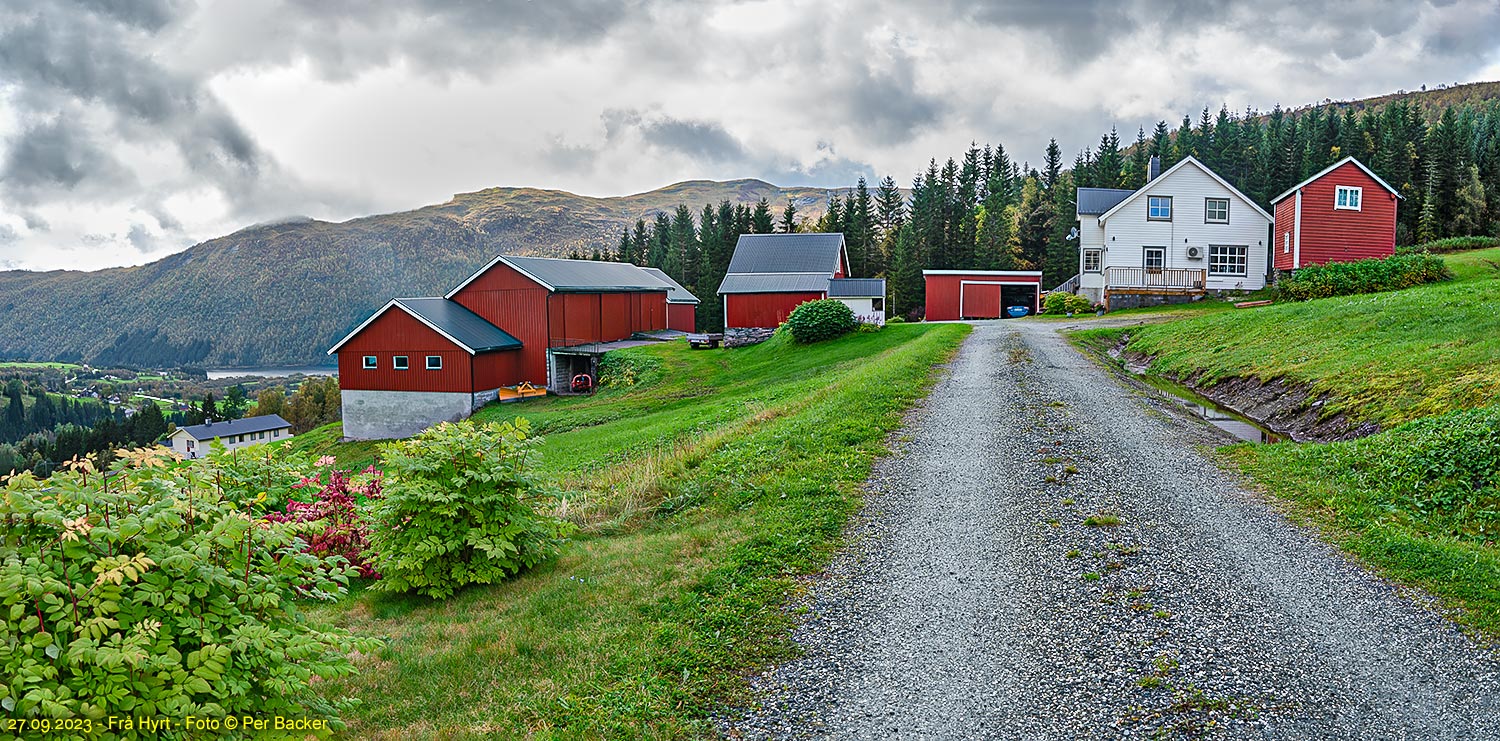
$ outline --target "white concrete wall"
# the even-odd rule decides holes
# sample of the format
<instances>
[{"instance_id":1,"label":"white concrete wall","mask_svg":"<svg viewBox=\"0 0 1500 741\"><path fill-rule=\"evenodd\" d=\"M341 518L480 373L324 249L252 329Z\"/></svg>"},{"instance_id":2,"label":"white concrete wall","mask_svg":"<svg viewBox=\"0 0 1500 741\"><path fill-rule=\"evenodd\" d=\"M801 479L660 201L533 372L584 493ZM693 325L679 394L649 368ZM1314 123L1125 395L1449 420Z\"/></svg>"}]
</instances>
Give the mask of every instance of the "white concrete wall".
<instances>
[{"instance_id":1,"label":"white concrete wall","mask_svg":"<svg viewBox=\"0 0 1500 741\"><path fill-rule=\"evenodd\" d=\"M344 436L351 439L385 439L410 437L439 422L460 420L468 417L476 407L471 393L394 391L345 390L341 392Z\"/></svg>"},{"instance_id":2,"label":"white concrete wall","mask_svg":"<svg viewBox=\"0 0 1500 741\"><path fill-rule=\"evenodd\" d=\"M885 324L885 310L875 310L873 306L875 298L836 298L842 303L850 307L859 321L863 323Z\"/></svg>"},{"instance_id":3,"label":"white concrete wall","mask_svg":"<svg viewBox=\"0 0 1500 741\"><path fill-rule=\"evenodd\" d=\"M1212 290L1252 290L1264 287L1268 252L1264 242L1268 239L1270 222L1245 201L1193 165L1189 164L1148 184L1144 191L1107 220L1098 234L1098 243L1104 246L1103 267L1142 267L1145 247L1165 247L1165 268L1208 269L1208 245L1235 245L1247 247L1248 262L1246 276L1208 276L1207 289ZM1173 197L1172 222L1147 220L1148 198L1153 195ZM1230 198L1229 223L1205 223L1205 198ZM1094 234L1081 226L1081 248L1089 245ZM1200 249L1201 259L1189 259L1186 249L1192 245ZM1102 275L1095 283L1081 282L1084 287L1102 286ZM1082 221L1098 223L1098 219L1085 217Z\"/></svg>"}]
</instances>

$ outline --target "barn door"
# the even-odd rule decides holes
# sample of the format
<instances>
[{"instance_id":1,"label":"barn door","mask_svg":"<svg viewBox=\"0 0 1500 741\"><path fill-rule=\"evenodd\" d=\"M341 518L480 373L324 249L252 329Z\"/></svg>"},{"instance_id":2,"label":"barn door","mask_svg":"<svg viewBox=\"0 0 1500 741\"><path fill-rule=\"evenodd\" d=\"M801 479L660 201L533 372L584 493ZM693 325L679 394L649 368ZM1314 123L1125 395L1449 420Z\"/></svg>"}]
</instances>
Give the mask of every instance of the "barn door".
<instances>
[{"instance_id":1,"label":"barn door","mask_svg":"<svg viewBox=\"0 0 1500 741\"><path fill-rule=\"evenodd\" d=\"M962 287L962 295L960 311L960 317L966 319L992 319L1001 317L1001 285L986 283L965 283Z\"/></svg>"}]
</instances>

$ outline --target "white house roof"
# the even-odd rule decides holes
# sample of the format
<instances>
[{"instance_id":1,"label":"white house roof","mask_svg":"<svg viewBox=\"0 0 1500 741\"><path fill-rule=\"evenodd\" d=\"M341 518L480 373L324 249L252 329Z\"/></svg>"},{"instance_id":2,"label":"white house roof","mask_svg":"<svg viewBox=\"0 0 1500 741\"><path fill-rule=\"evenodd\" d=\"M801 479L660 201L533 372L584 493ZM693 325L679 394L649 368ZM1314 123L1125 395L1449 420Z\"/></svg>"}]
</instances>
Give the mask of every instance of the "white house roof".
<instances>
[{"instance_id":1,"label":"white house roof","mask_svg":"<svg viewBox=\"0 0 1500 741\"><path fill-rule=\"evenodd\" d=\"M1272 206L1311 183L1319 179L1347 163L1352 163L1387 190L1400 199L1405 199L1398 191L1387 183L1374 172L1353 156L1342 159L1284 192L1271 200Z\"/></svg>"},{"instance_id":2,"label":"white house roof","mask_svg":"<svg viewBox=\"0 0 1500 741\"><path fill-rule=\"evenodd\" d=\"M1274 218L1251 199L1195 158L1188 155L1157 177L1119 202L1113 207L1098 217L1099 222L1103 222L1148 191L1154 188L1157 183L1169 177L1177 171L1190 164L1209 176L1249 206L1269 223L1274 223Z\"/></svg>"}]
</instances>

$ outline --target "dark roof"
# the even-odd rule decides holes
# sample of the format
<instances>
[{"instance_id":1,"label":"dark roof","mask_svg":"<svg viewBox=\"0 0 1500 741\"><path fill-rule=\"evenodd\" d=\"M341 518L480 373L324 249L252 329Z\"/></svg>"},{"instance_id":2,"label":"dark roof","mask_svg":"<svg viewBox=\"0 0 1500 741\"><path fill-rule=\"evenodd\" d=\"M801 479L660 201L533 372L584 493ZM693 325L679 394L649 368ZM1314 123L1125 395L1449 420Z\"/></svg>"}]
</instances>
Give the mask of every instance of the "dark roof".
<instances>
[{"instance_id":1,"label":"dark roof","mask_svg":"<svg viewBox=\"0 0 1500 741\"><path fill-rule=\"evenodd\" d=\"M828 290L828 273L731 273L724 277L724 282L719 284L719 293L821 293Z\"/></svg>"},{"instance_id":2,"label":"dark roof","mask_svg":"<svg viewBox=\"0 0 1500 741\"><path fill-rule=\"evenodd\" d=\"M852 298L875 297L885 297L886 283L884 279L868 278L847 279L833 279L829 281L828 297L832 298L847 297Z\"/></svg>"},{"instance_id":3,"label":"dark roof","mask_svg":"<svg viewBox=\"0 0 1500 741\"><path fill-rule=\"evenodd\" d=\"M1136 191L1124 189L1089 188L1077 188L1077 208L1076 213L1082 215L1100 215L1105 213Z\"/></svg>"},{"instance_id":4,"label":"dark roof","mask_svg":"<svg viewBox=\"0 0 1500 741\"><path fill-rule=\"evenodd\" d=\"M810 233L806 234L760 234L739 236L727 273L808 273L819 272L830 276L840 268L844 247L844 236L839 233Z\"/></svg>"},{"instance_id":5,"label":"dark roof","mask_svg":"<svg viewBox=\"0 0 1500 741\"><path fill-rule=\"evenodd\" d=\"M684 287L658 268L650 267L641 267L640 269L650 274L668 286L667 301L671 303L697 304L701 301Z\"/></svg>"},{"instance_id":6,"label":"dark roof","mask_svg":"<svg viewBox=\"0 0 1500 741\"><path fill-rule=\"evenodd\" d=\"M205 441L216 438L290 428L291 424L278 415L272 414L224 422L180 427L177 431L186 432L196 440Z\"/></svg>"},{"instance_id":7,"label":"dark roof","mask_svg":"<svg viewBox=\"0 0 1500 741\"><path fill-rule=\"evenodd\" d=\"M627 291L659 291L665 289L659 280L637 266L626 263L503 255L500 259L560 292Z\"/></svg>"},{"instance_id":8,"label":"dark roof","mask_svg":"<svg viewBox=\"0 0 1500 741\"><path fill-rule=\"evenodd\" d=\"M494 350L521 348L521 341L453 300L435 297L395 299L395 303L434 329L476 353Z\"/></svg>"}]
</instances>

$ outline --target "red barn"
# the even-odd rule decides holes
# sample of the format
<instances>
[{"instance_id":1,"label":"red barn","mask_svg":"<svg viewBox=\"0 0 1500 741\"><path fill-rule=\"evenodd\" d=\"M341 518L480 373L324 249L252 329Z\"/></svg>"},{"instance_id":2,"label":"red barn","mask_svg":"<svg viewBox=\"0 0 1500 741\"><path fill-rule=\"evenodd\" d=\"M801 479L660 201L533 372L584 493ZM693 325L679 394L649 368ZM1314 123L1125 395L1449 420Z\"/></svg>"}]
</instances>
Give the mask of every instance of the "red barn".
<instances>
[{"instance_id":1,"label":"red barn","mask_svg":"<svg viewBox=\"0 0 1500 741\"><path fill-rule=\"evenodd\" d=\"M571 379L575 364L593 359L588 353L556 355L551 350L629 339L635 333L667 329L669 286L647 271L630 264L501 255L441 298L397 299L387 304L327 352L339 355L345 437L360 439L406 437L440 421L459 419L499 396L499 389L524 382L555 387L550 381Z\"/></svg>"},{"instance_id":2,"label":"red barn","mask_svg":"<svg viewBox=\"0 0 1500 741\"><path fill-rule=\"evenodd\" d=\"M726 328L771 328L779 326L800 303L828 297L829 280L846 277L849 273L844 236L838 233L807 233L803 234L749 234L740 236L725 277L718 290L723 299Z\"/></svg>"},{"instance_id":3,"label":"red barn","mask_svg":"<svg viewBox=\"0 0 1500 741\"><path fill-rule=\"evenodd\" d=\"M926 289L925 319L932 321L950 321L964 319L992 319L1004 317L1006 308L1019 305L1028 307L1032 313L1039 313L1042 275L1041 271L929 270L923 272Z\"/></svg>"},{"instance_id":4,"label":"red barn","mask_svg":"<svg viewBox=\"0 0 1500 741\"><path fill-rule=\"evenodd\" d=\"M669 288L667 295L667 328L688 333L696 332L696 312L700 303L699 299L680 284L658 268L650 267L640 268L655 277Z\"/></svg>"},{"instance_id":5,"label":"red barn","mask_svg":"<svg viewBox=\"0 0 1500 741\"><path fill-rule=\"evenodd\" d=\"M1272 200L1275 216L1273 244L1273 268L1289 272L1303 266L1390 256L1394 252L1398 202L1403 196L1357 159L1348 156Z\"/></svg>"}]
</instances>

